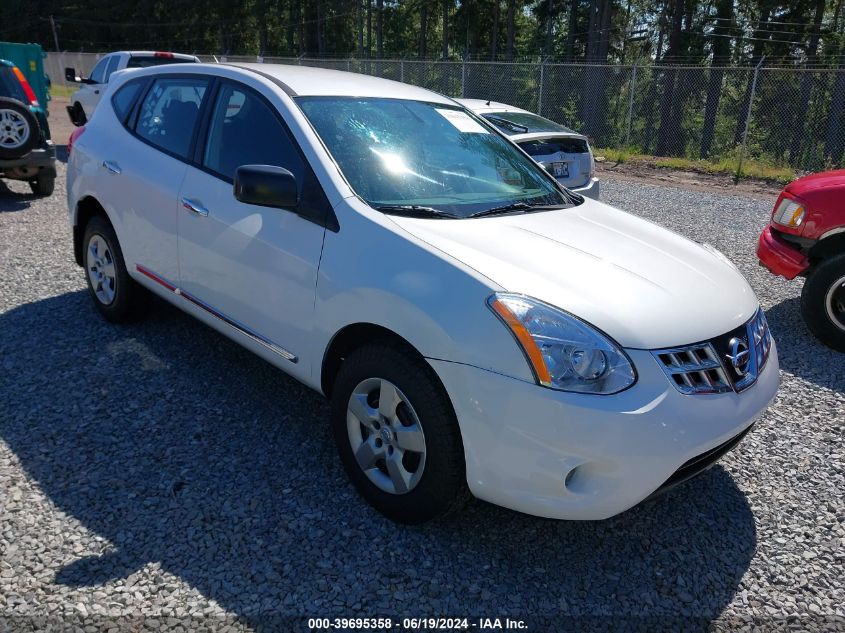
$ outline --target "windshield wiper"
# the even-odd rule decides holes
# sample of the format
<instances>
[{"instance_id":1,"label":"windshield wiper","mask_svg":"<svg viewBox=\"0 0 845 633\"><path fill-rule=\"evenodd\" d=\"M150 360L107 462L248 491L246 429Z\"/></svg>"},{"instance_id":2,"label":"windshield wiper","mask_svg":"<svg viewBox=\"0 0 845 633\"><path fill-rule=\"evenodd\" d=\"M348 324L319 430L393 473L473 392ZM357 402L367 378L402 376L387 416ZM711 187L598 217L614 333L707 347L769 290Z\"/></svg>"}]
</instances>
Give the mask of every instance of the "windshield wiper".
<instances>
[{"instance_id":1,"label":"windshield wiper","mask_svg":"<svg viewBox=\"0 0 845 633\"><path fill-rule=\"evenodd\" d=\"M526 133L530 130L527 126L521 125L503 117L499 116L488 115L486 118L491 122L500 127L507 127L511 132L518 133Z\"/></svg>"},{"instance_id":2,"label":"windshield wiper","mask_svg":"<svg viewBox=\"0 0 845 633\"><path fill-rule=\"evenodd\" d=\"M450 212L426 206L418 205L382 205L374 207L377 210L388 214L401 215L412 217L431 217L455 219L461 217Z\"/></svg>"},{"instance_id":3,"label":"windshield wiper","mask_svg":"<svg viewBox=\"0 0 845 633\"><path fill-rule=\"evenodd\" d=\"M524 202L514 202L509 204L491 208L474 213L467 216L471 218L504 214L514 211L521 211L525 212L539 210L552 210L566 208L566 205L554 205L532 204Z\"/></svg>"}]
</instances>

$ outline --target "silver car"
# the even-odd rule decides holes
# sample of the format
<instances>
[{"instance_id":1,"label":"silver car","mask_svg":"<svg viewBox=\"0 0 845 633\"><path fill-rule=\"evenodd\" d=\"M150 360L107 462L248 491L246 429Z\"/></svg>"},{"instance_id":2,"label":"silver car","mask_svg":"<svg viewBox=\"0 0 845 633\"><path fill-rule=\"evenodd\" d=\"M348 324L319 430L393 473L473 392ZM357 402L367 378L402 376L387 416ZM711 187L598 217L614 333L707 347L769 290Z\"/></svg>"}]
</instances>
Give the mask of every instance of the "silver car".
<instances>
[{"instance_id":1,"label":"silver car","mask_svg":"<svg viewBox=\"0 0 845 633\"><path fill-rule=\"evenodd\" d=\"M456 101L491 122L539 163L563 185L571 190L594 199L599 199L600 184L595 175L595 163L587 137L559 124L531 112L506 104L478 99L456 99Z\"/></svg>"}]
</instances>

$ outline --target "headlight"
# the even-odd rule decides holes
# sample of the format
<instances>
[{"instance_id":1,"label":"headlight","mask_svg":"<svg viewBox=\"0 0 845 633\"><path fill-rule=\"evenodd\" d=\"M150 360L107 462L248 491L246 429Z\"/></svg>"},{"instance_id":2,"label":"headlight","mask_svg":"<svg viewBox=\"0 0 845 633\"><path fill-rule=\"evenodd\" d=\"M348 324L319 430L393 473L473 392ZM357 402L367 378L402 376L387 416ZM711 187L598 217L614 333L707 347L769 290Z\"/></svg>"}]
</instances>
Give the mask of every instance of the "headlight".
<instances>
[{"instance_id":1,"label":"headlight","mask_svg":"<svg viewBox=\"0 0 845 633\"><path fill-rule=\"evenodd\" d=\"M796 228L802 225L805 214L805 208L799 203L794 200L784 197L777 206L773 214L773 221L782 226Z\"/></svg>"},{"instance_id":2,"label":"headlight","mask_svg":"<svg viewBox=\"0 0 845 633\"><path fill-rule=\"evenodd\" d=\"M557 390L596 394L613 394L630 387L636 380L636 373L632 364L623 350L606 336L585 322L572 315L532 298L515 294L497 293L488 298L488 305L507 326L524 352L538 383Z\"/></svg>"}]
</instances>

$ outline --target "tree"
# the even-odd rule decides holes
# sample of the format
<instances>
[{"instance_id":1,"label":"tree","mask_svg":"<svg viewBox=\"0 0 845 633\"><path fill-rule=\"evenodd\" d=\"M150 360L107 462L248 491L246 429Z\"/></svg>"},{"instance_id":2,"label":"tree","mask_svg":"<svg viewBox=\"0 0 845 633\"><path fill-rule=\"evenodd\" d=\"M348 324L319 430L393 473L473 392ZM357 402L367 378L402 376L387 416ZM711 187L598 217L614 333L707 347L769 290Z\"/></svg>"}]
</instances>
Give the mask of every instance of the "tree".
<instances>
[{"instance_id":1,"label":"tree","mask_svg":"<svg viewBox=\"0 0 845 633\"><path fill-rule=\"evenodd\" d=\"M515 31L515 20L516 0L508 0L506 23L507 21L506 31L507 29L506 58L507 61L512 61L514 57Z\"/></svg>"},{"instance_id":2,"label":"tree","mask_svg":"<svg viewBox=\"0 0 845 633\"><path fill-rule=\"evenodd\" d=\"M384 9L383 0L377 0L377 54L378 58L383 58L384 54L383 39L383 13Z\"/></svg>"},{"instance_id":3,"label":"tree","mask_svg":"<svg viewBox=\"0 0 845 633\"><path fill-rule=\"evenodd\" d=\"M661 120L656 149L656 155L667 155L676 149L680 134L680 124L673 115L673 96L677 75L677 70L670 68L663 70L660 110ZM669 39L669 47L662 61L671 65L676 65L681 57L682 24L684 13L684 0L673 0L672 11L672 26Z\"/></svg>"},{"instance_id":4,"label":"tree","mask_svg":"<svg viewBox=\"0 0 845 633\"><path fill-rule=\"evenodd\" d=\"M797 121L793 128L792 140L789 153L790 160L795 164L801 151L802 143L805 134L806 116L809 109L811 95L812 91L813 75L808 72L803 74L801 82L800 97L797 113ZM821 31L821 25L825 8L825 0L817 0L812 32L807 47L807 68L814 68L818 59L818 48Z\"/></svg>"},{"instance_id":5,"label":"tree","mask_svg":"<svg viewBox=\"0 0 845 633\"><path fill-rule=\"evenodd\" d=\"M712 64L709 70L708 86L701 143L699 153L701 158L707 158L710 154L714 135L716 118L723 87L723 72L722 67L728 64L730 57L730 40L728 35L732 27L733 15L733 0L717 0L716 11L716 23L714 27L711 40L712 56Z\"/></svg>"}]
</instances>

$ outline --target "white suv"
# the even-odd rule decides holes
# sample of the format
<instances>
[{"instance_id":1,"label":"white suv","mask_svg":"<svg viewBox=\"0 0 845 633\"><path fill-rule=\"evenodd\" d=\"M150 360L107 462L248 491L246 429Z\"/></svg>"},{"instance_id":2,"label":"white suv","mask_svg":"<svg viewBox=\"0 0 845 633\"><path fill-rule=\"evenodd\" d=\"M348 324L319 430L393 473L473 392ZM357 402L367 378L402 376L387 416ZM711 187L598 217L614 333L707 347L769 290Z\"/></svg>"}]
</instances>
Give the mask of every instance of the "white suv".
<instances>
[{"instance_id":1,"label":"white suv","mask_svg":"<svg viewBox=\"0 0 845 633\"><path fill-rule=\"evenodd\" d=\"M106 319L120 321L136 316L148 290L193 315L330 399L332 425L340 457L357 490L377 509L399 522L422 522L454 508L466 489L483 499L528 513L566 519L601 519L622 511L706 468L739 441L775 395L779 381L776 351L754 293L736 268L718 252L604 204L572 194L484 120L440 94L377 78L293 65L202 65L143 69L116 76L90 123L74 135L68 167L68 199L76 259L84 268L93 302Z\"/></svg>"}]
</instances>

